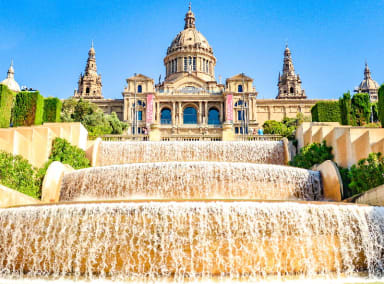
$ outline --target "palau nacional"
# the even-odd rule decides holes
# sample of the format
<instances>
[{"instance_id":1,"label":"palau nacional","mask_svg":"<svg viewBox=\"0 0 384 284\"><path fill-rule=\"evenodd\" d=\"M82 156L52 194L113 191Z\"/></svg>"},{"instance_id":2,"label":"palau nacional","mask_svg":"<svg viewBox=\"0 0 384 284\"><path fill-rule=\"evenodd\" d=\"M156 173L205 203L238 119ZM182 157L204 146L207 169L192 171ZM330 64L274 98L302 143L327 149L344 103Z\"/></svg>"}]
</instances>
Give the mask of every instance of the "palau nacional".
<instances>
[{"instance_id":1,"label":"palau nacional","mask_svg":"<svg viewBox=\"0 0 384 284\"><path fill-rule=\"evenodd\" d=\"M226 79L224 84L216 80L215 75L216 58L212 48L205 37L196 28L196 19L190 5L184 19L184 29L178 33L167 49L164 60L165 70L165 79L155 84L154 80L142 74L137 74L125 80L127 84L122 93L122 99L104 99L102 92L102 82L101 77L97 72L95 52L93 45L89 51L85 72L81 74L78 83L78 88L74 93L74 98L81 98L89 100L96 104L106 113L116 112L119 118L129 124L127 134L145 134L155 127L160 131L162 137L168 137L173 135L220 136L226 130L230 129L234 134L255 133L263 124L267 120L275 120L279 121L285 117L296 117L299 112L309 117L311 108L318 100L308 99L302 85L301 77L295 72L290 50L287 45L284 52L282 73L279 73L276 91L276 99L258 99L258 93L254 85L254 80L242 73ZM367 91L377 96L378 84L370 78L370 71L366 65L364 81L360 84L359 91Z\"/></svg>"}]
</instances>

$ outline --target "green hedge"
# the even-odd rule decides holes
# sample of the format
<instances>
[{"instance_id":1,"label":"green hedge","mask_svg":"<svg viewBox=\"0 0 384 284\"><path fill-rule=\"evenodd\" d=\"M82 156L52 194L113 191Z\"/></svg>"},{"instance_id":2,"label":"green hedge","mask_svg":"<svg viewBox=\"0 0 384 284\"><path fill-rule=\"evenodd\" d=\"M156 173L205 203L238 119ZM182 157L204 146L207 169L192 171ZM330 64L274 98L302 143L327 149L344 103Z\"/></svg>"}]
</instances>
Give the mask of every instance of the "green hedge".
<instances>
[{"instance_id":1,"label":"green hedge","mask_svg":"<svg viewBox=\"0 0 384 284\"><path fill-rule=\"evenodd\" d=\"M353 97L351 101L353 118L354 122L353 125L362 126L366 124L370 123L371 113L371 105L370 98L369 94L365 93L358 93L353 96Z\"/></svg>"},{"instance_id":2,"label":"green hedge","mask_svg":"<svg viewBox=\"0 0 384 284\"><path fill-rule=\"evenodd\" d=\"M16 98L14 106L12 110L12 121L14 126L24 126L39 125L43 123L44 105L44 99L38 91L30 92L23 91L16 94Z\"/></svg>"},{"instance_id":3,"label":"green hedge","mask_svg":"<svg viewBox=\"0 0 384 284\"><path fill-rule=\"evenodd\" d=\"M341 116L339 102L337 101L325 101L323 102L318 102L313 106L311 110L312 116L312 121L317 122L341 122Z\"/></svg>"},{"instance_id":4,"label":"green hedge","mask_svg":"<svg viewBox=\"0 0 384 284\"><path fill-rule=\"evenodd\" d=\"M383 128L384 128L384 84L379 88L378 95L378 111L379 121L380 121Z\"/></svg>"},{"instance_id":5,"label":"green hedge","mask_svg":"<svg viewBox=\"0 0 384 284\"><path fill-rule=\"evenodd\" d=\"M43 121L46 122L59 122L61 121L60 116L61 116L62 104L61 100L57 98L49 97L51 98L45 98L44 101L44 112Z\"/></svg>"},{"instance_id":6,"label":"green hedge","mask_svg":"<svg viewBox=\"0 0 384 284\"><path fill-rule=\"evenodd\" d=\"M10 126L11 114L12 107L14 102L15 94L10 90L9 90L7 86L3 85L0 84L0 128L7 128Z\"/></svg>"}]
</instances>

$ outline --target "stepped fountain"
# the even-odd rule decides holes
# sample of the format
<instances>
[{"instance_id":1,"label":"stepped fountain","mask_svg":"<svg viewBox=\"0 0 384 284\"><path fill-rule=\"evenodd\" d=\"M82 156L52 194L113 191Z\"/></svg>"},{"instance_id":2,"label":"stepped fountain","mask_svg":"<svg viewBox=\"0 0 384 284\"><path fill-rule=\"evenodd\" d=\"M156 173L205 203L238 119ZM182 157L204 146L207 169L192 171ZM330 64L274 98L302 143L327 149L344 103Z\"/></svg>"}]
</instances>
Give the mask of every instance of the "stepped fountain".
<instances>
[{"instance_id":1,"label":"stepped fountain","mask_svg":"<svg viewBox=\"0 0 384 284\"><path fill-rule=\"evenodd\" d=\"M104 280L119 281L240 281L306 279L333 279L365 275L363 280L381 278L384 272L384 208L364 206L329 201L326 174L320 167L318 172L284 166L284 142L187 142L100 142L93 156L97 158L97 167L64 173L61 181L58 203L0 209L0 277L13 280L28 279Z\"/></svg>"}]
</instances>

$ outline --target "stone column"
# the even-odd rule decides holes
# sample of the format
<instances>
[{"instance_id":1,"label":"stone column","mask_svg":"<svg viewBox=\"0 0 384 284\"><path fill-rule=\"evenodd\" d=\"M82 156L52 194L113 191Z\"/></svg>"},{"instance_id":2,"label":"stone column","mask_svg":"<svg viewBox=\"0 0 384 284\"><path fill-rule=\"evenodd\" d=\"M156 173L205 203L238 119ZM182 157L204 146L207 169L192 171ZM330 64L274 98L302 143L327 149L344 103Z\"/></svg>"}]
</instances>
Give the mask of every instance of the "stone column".
<instances>
[{"instance_id":1,"label":"stone column","mask_svg":"<svg viewBox=\"0 0 384 284\"><path fill-rule=\"evenodd\" d=\"M254 100L253 98L249 96L248 109L248 115L249 121L253 121L254 117L253 119L253 100Z\"/></svg>"},{"instance_id":2,"label":"stone column","mask_svg":"<svg viewBox=\"0 0 384 284\"><path fill-rule=\"evenodd\" d=\"M257 103L255 98L254 100L253 104L254 102L253 109L254 117L254 121L258 122L257 121Z\"/></svg>"},{"instance_id":3,"label":"stone column","mask_svg":"<svg viewBox=\"0 0 384 284\"><path fill-rule=\"evenodd\" d=\"M224 113L223 103L220 103L220 110L219 108L220 116L220 122L223 123L224 119L223 121Z\"/></svg>"},{"instance_id":4,"label":"stone column","mask_svg":"<svg viewBox=\"0 0 384 284\"><path fill-rule=\"evenodd\" d=\"M173 100L172 104L172 108L171 112L172 116L172 126L176 126L176 104Z\"/></svg>"},{"instance_id":5,"label":"stone column","mask_svg":"<svg viewBox=\"0 0 384 284\"><path fill-rule=\"evenodd\" d=\"M203 102L199 101L198 117L198 124L202 124L203 121L202 120L203 111L202 110L202 103Z\"/></svg>"},{"instance_id":6,"label":"stone column","mask_svg":"<svg viewBox=\"0 0 384 284\"><path fill-rule=\"evenodd\" d=\"M129 123L128 118L129 120L128 115L129 109L128 104L128 100L125 96L124 98L124 102L123 115L123 119L124 121L128 121Z\"/></svg>"},{"instance_id":7,"label":"stone column","mask_svg":"<svg viewBox=\"0 0 384 284\"><path fill-rule=\"evenodd\" d=\"M160 102L157 102L157 110L156 108L157 114L157 123L160 123Z\"/></svg>"},{"instance_id":8,"label":"stone column","mask_svg":"<svg viewBox=\"0 0 384 284\"><path fill-rule=\"evenodd\" d=\"M183 115L182 111L182 107L181 102L178 102L178 109L179 121L179 125L182 125L183 124L182 115Z\"/></svg>"},{"instance_id":9,"label":"stone column","mask_svg":"<svg viewBox=\"0 0 384 284\"><path fill-rule=\"evenodd\" d=\"M205 101L205 111L204 116L205 114L205 119L204 123L207 124L208 124L208 113L209 115L208 110L208 101Z\"/></svg>"}]
</instances>

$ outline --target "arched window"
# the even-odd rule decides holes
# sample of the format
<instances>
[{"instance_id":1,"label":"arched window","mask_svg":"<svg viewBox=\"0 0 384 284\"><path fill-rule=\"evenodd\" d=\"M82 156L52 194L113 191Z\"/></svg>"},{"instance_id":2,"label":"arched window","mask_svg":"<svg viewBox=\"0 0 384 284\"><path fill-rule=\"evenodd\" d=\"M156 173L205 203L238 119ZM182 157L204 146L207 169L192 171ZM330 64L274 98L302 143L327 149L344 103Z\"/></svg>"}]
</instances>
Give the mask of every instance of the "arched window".
<instances>
[{"instance_id":1,"label":"arched window","mask_svg":"<svg viewBox=\"0 0 384 284\"><path fill-rule=\"evenodd\" d=\"M183 116L184 124L197 124L197 112L195 108L191 107L187 107L184 111Z\"/></svg>"},{"instance_id":2,"label":"arched window","mask_svg":"<svg viewBox=\"0 0 384 284\"><path fill-rule=\"evenodd\" d=\"M238 85L238 91L239 93L243 92L243 86L242 85Z\"/></svg>"},{"instance_id":3,"label":"arched window","mask_svg":"<svg viewBox=\"0 0 384 284\"><path fill-rule=\"evenodd\" d=\"M219 111L217 109L213 108L211 108L208 113L208 124L211 125L216 125L220 124L220 118Z\"/></svg>"},{"instance_id":4,"label":"arched window","mask_svg":"<svg viewBox=\"0 0 384 284\"><path fill-rule=\"evenodd\" d=\"M89 94L90 90L90 88L88 86L86 89L86 93Z\"/></svg>"},{"instance_id":5,"label":"arched window","mask_svg":"<svg viewBox=\"0 0 384 284\"><path fill-rule=\"evenodd\" d=\"M167 108L163 108L161 111L160 117L161 121L161 124L171 124L172 122L171 110Z\"/></svg>"},{"instance_id":6,"label":"arched window","mask_svg":"<svg viewBox=\"0 0 384 284\"><path fill-rule=\"evenodd\" d=\"M137 89L138 93L142 93L142 85L138 85L138 91Z\"/></svg>"},{"instance_id":7,"label":"arched window","mask_svg":"<svg viewBox=\"0 0 384 284\"><path fill-rule=\"evenodd\" d=\"M294 93L294 88L292 86L290 89L290 93Z\"/></svg>"}]
</instances>

